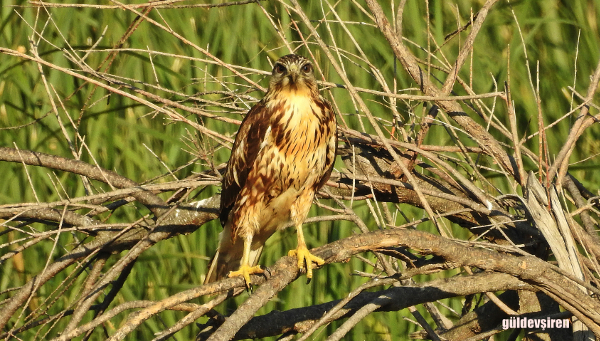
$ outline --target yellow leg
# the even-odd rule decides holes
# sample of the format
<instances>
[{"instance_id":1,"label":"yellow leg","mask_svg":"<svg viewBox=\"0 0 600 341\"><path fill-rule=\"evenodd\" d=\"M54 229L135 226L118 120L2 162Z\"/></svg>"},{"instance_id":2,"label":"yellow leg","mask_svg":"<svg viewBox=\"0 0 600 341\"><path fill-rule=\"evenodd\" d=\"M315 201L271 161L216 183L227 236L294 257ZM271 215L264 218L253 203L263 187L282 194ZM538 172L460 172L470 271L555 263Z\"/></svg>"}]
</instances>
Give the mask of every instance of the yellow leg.
<instances>
[{"instance_id":1,"label":"yellow leg","mask_svg":"<svg viewBox=\"0 0 600 341\"><path fill-rule=\"evenodd\" d=\"M264 273L264 270L259 266L249 266L249 259L250 255L252 240L252 236L247 236L244 240L244 248L243 255L241 263L239 270L230 272L227 277L232 277L243 276L245 280L247 289L251 289L251 285L250 274Z\"/></svg>"},{"instance_id":2,"label":"yellow leg","mask_svg":"<svg viewBox=\"0 0 600 341\"><path fill-rule=\"evenodd\" d=\"M312 277L313 262L318 265L322 265L326 262L319 257L312 255L308 250L305 241L303 233L302 227L300 224L297 228L298 244L297 249L289 251L288 256L292 256L296 255L298 260L298 266L301 270L306 265L307 274L306 275L308 279L311 279Z\"/></svg>"}]
</instances>

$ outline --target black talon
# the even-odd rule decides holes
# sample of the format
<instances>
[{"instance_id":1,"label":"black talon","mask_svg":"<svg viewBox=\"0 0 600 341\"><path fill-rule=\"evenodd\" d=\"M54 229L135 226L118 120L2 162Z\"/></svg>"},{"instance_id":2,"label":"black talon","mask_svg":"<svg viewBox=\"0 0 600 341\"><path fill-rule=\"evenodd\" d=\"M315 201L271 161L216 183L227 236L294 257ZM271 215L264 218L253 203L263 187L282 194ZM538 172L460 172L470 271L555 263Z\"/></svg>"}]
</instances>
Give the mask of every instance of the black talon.
<instances>
[{"instance_id":1,"label":"black talon","mask_svg":"<svg viewBox=\"0 0 600 341\"><path fill-rule=\"evenodd\" d=\"M269 268L265 266L262 266L261 264L261 269L265 271L263 274L267 280L268 279L272 276L272 274ZM268 276L267 274L268 272Z\"/></svg>"}]
</instances>

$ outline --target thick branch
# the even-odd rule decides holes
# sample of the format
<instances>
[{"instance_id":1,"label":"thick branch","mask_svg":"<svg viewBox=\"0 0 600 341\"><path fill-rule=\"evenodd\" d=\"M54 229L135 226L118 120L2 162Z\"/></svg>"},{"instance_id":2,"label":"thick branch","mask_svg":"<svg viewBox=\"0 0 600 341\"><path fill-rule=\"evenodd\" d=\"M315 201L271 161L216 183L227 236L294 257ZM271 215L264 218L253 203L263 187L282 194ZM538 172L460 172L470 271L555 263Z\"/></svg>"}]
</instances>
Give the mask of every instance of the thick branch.
<instances>
[{"instance_id":1,"label":"thick branch","mask_svg":"<svg viewBox=\"0 0 600 341\"><path fill-rule=\"evenodd\" d=\"M597 292L598 290L563 273L553 265L531 256L520 257L463 245L429 233L416 230L392 229L371 232L346 238L312 250L312 253L324 259L326 263L347 261L351 256L360 252L405 247L423 254L430 254L442 257L446 263L455 267L472 266L486 271L499 272L512 276L546 293L580 319L598 335L600 331L600 302L580 291L576 284L584 284L586 289ZM226 320L223 324L208 340L230 340L252 316L283 286L300 275L292 257L283 257L272 269L272 275L265 284L260 286L256 292ZM257 284L263 283L264 279L257 277ZM523 289L529 289L524 284Z\"/></svg>"},{"instance_id":2,"label":"thick branch","mask_svg":"<svg viewBox=\"0 0 600 341\"><path fill-rule=\"evenodd\" d=\"M189 233L194 231L203 224L216 218L218 214L218 204L220 200L220 196L214 196L189 206L182 206L172 211L161 220L155 228L149 231L142 227L136 226L122 232L101 234L92 241L79 247L54 261L43 273L34 277L27 283L12 297L7 302L0 313L0 329L2 329L16 310L23 305L29 295L33 294L33 289L38 287L75 262L101 250L110 252L126 250L142 242L144 247L139 250L140 253L158 241L183 233ZM137 255L129 253L118 262L123 266L110 268L115 274L126 265L126 260ZM111 277L106 273L102 280L95 287L105 286Z\"/></svg>"},{"instance_id":3,"label":"thick branch","mask_svg":"<svg viewBox=\"0 0 600 341\"><path fill-rule=\"evenodd\" d=\"M99 166L94 166L79 160L68 159L63 157L25 150L20 150L4 147L0 147L0 161L18 162L28 165L39 166L69 172L87 177L91 179L103 182L117 188L125 188L139 186L135 182L112 171L100 168ZM161 215L167 206L163 200L148 191L142 190L142 191L130 194L157 216Z\"/></svg>"},{"instance_id":4,"label":"thick branch","mask_svg":"<svg viewBox=\"0 0 600 341\"><path fill-rule=\"evenodd\" d=\"M495 273L483 273L472 276L462 277L454 277L449 279L437 280L420 284L392 288L375 292L364 292L360 294L338 311L331 319L336 320L344 318L354 313L365 304L378 297L383 296L389 298L389 302L376 311L397 311L412 306L445 298L469 295L482 292L489 292L509 290L534 290L529 285L507 274ZM296 333L303 333L314 323L341 300L337 300L322 304L280 312L281 311L273 311L265 315L252 318L235 336L234 340L250 338L260 338L278 335L291 332Z\"/></svg>"}]
</instances>

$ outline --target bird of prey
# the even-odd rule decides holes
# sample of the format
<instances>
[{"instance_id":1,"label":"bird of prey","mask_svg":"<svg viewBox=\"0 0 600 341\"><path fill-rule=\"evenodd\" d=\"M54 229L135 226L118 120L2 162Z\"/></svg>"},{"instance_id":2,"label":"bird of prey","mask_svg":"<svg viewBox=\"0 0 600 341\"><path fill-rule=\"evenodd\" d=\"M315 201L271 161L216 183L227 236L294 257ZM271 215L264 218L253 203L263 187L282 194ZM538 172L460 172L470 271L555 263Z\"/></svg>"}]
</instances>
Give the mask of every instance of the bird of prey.
<instances>
[{"instance_id":1,"label":"bird of prey","mask_svg":"<svg viewBox=\"0 0 600 341\"><path fill-rule=\"evenodd\" d=\"M306 267L307 278L312 278L313 262L321 266L325 260L311 254L307 248L302 228L316 193L327 181L333 168L337 147L337 133L336 118L331 106L319 93L311 62L302 56L292 54L281 57L274 65L268 90L264 98L249 110L243 121L237 134L223 179L220 206L220 219L224 229L220 236L219 246L206 277L205 284L225 277L243 276L247 287L251 287L250 274L265 272L257 263L265 242L274 232L293 223L297 230L298 247L287 254L297 257L299 269Z\"/></svg>"}]
</instances>

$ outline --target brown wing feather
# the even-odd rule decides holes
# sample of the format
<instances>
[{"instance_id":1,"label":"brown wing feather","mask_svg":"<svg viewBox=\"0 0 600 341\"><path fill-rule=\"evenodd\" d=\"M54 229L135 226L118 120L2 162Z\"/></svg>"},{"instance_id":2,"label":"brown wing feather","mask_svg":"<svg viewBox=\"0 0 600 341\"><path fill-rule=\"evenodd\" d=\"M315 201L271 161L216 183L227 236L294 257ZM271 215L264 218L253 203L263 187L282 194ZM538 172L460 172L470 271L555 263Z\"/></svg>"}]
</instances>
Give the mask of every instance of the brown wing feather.
<instances>
[{"instance_id":1,"label":"brown wing feather","mask_svg":"<svg viewBox=\"0 0 600 341\"><path fill-rule=\"evenodd\" d=\"M260 102L253 106L243 120L236 136L232 151L223 180L222 185L220 205L220 219L222 226L225 226L229 214L235 203L238 194L245 184L247 179L248 174L259 152L261 143L264 138L269 122L263 101Z\"/></svg>"},{"instance_id":2,"label":"brown wing feather","mask_svg":"<svg viewBox=\"0 0 600 341\"><path fill-rule=\"evenodd\" d=\"M321 126L324 129L329 129L333 133L329 141L326 141L327 145L326 160L324 170L321 176L316 183L314 190L317 191L325 185L329 178L333 169L337 152L338 145L337 130L337 124L335 115L329 103L321 97L320 104L324 113L324 121ZM324 134L322 135L326 136L328 135Z\"/></svg>"}]
</instances>

